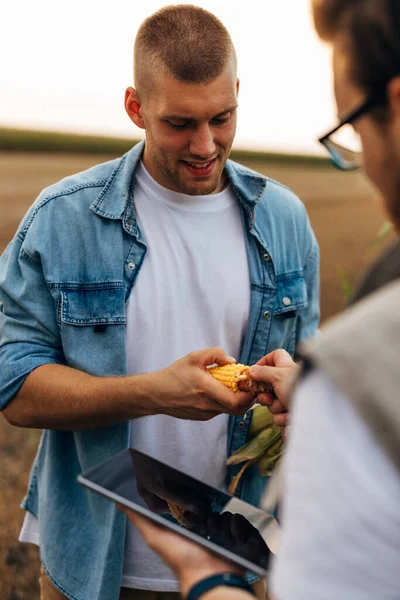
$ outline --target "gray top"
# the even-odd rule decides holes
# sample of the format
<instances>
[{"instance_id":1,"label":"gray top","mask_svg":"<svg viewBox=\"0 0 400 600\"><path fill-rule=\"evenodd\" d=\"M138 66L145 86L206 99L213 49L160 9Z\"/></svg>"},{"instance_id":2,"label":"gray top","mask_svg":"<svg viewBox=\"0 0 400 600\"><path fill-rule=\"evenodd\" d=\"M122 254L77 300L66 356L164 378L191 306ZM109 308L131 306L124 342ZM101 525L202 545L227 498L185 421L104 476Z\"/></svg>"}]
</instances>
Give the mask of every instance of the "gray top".
<instances>
[{"instance_id":1,"label":"gray top","mask_svg":"<svg viewBox=\"0 0 400 600\"><path fill-rule=\"evenodd\" d=\"M377 440L400 472L400 314L399 310L400 298L400 281L396 280L359 302L329 324L323 331L323 335L303 347L304 355L310 357L313 363L325 372L353 403L357 411L369 427Z\"/></svg>"}]
</instances>

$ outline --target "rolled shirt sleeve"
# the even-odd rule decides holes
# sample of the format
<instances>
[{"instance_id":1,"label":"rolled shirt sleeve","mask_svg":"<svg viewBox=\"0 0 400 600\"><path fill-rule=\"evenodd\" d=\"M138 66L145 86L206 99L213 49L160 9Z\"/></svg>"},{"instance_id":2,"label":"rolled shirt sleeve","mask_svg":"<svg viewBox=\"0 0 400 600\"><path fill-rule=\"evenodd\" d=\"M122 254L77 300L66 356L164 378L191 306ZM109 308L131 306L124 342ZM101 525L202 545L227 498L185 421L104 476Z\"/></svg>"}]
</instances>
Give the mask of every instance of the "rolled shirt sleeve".
<instances>
[{"instance_id":1,"label":"rolled shirt sleeve","mask_svg":"<svg viewBox=\"0 0 400 600\"><path fill-rule=\"evenodd\" d=\"M0 410L5 407L17 393L28 374L41 365L51 363L63 363L63 355L56 313L56 302L45 280L40 259L27 253L24 247L25 239L20 232L8 246L0 260L0 301L1 305L0 324Z\"/></svg>"}]
</instances>

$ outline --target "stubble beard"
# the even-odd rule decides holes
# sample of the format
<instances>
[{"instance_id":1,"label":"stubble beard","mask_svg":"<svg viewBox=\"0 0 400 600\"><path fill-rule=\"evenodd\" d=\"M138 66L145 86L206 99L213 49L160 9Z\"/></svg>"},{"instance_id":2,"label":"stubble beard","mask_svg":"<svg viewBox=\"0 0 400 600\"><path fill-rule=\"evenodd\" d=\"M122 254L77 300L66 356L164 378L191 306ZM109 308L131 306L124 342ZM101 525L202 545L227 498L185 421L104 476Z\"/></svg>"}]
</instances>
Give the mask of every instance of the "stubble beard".
<instances>
[{"instance_id":1,"label":"stubble beard","mask_svg":"<svg viewBox=\"0 0 400 600\"><path fill-rule=\"evenodd\" d=\"M226 161L228 156L224 157L222 167L220 167L218 172L211 181L199 181L199 184L192 184L185 181L182 177L178 165L174 168L170 167L168 163L168 155L164 152L160 150L160 159L156 157L157 164L159 169L167 180L169 181L176 191L183 194L196 196L197 195L208 195L214 193L219 187ZM220 154L217 159L220 161Z\"/></svg>"}]
</instances>

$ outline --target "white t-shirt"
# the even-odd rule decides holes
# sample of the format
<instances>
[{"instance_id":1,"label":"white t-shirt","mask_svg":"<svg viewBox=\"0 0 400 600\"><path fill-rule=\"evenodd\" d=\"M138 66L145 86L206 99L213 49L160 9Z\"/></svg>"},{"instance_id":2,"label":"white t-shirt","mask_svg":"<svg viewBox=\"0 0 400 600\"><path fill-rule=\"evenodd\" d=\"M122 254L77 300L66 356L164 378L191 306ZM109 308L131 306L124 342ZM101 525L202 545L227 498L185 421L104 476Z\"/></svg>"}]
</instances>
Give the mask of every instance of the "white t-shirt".
<instances>
[{"instance_id":1,"label":"white t-shirt","mask_svg":"<svg viewBox=\"0 0 400 600\"><path fill-rule=\"evenodd\" d=\"M283 533L278 554L273 566L271 586L273 600L400 600L400 477L394 466L378 446L367 427L346 398L323 373L315 371L306 378L295 394L291 428L285 466L285 485L283 497Z\"/></svg>"},{"instance_id":2,"label":"white t-shirt","mask_svg":"<svg viewBox=\"0 0 400 600\"><path fill-rule=\"evenodd\" d=\"M135 200L138 222L148 249L129 300L127 310L127 345L128 373L133 374L149 372L164 368L193 350L219 345L230 355L238 358L248 323L250 304L250 282L242 220L237 200L229 187L217 194L202 196L190 196L174 192L158 185L141 164L136 172ZM222 415L206 422L195 422L159 415L133 420L131 424L132 443L134 447L159 458L214 486L224 487L227 440L228 416ZM178 591L178 585L173 574L155 554L151 552L134 527L128 523L122 586L160 591ZM38 523L28 512L20 536L21 541L39 542Z\"/></svg>"},{"instance_id":3,"label":"white t-shirt","mask_svg":"<svg viewBox=\"0 0 400 600\"><path fill-rule=\"evenodd\" d=\"M194 350L219 345L230 355L238 358L248 322L250 299L249 275L242 220L238 203L229 187L220 193L204 196L189 196L168 190L155 182L142 165L138 170L135 188L135 201L139 226L145 238L148 251L142 266L127 308L127 345L128 369L131 374L155 371L164 368ZM134 420L131 425L132 443L135 448L152 455L214 486L223 488L226 471L228 415L222 415L206 422L182 420L163 415L156 415ZM170 569L148 548L135 528L128 523L124 569L122 586L163 591L178 591L178 585Z\"/></svg>"}]
</instances>

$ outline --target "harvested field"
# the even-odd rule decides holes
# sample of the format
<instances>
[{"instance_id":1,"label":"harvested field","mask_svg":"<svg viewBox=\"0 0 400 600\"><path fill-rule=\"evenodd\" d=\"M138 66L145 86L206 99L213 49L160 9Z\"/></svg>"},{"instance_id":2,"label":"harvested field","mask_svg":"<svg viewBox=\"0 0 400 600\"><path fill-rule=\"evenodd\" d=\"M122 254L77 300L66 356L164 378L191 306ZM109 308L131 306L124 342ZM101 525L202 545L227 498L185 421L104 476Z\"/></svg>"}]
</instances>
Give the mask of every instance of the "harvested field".
<instances>
[{"instance_id":1,"label":"harvested field","mask_svg":"<svg viewBox=\"0 0 400 600\"><path fill-rule=\"evenodd\" d=\"M342 269L353 285L362 271L375 254L372 247L377 232L384 220L370 188L360 174L346 174L324 167L268 165L264 162L251 162L249 166L291 187L305 203L321 248L321 265L322 319L325 320L342 309L345 303L339 273ZM0 416L0 555L1 559L0 582L0 600L36 600L38 596L37 577L39 560L36 548L20 544L17 540L24 514L19 505L25 492L29 469L38 443L38 432L13 428ZM86 168L110 157L15 153L0 153L0 253L12 237L20 220L41 189L72 173Z\"/></svg>"}]
</instances>

